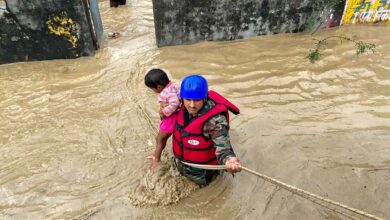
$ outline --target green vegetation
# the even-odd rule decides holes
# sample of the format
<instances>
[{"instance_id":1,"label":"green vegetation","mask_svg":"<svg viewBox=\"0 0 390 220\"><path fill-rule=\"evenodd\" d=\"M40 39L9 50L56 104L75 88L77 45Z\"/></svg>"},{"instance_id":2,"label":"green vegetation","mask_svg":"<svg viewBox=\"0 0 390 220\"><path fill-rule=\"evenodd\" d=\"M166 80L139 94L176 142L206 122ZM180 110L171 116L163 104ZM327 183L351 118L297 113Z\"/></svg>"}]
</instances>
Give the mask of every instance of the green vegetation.
<instances>
[{"instance_id":1,"label":"green vegetation","mask_svg":"<svg viewBox=\"0 0 390 220\"><path fill-rule=\"evenodd\" d=\"M316 62L320 57L321 55L320 50L328 44L328 40L334 38L338 39L341 41L349 41L355 43L356 53L357 57L359 55L370 51L374 53L375 51L376 45L371 43L366 43L362 41L359 41L343 35L336 35L335 36L331 36L321 39L317 39L315 38L312 40L316 41L315 44L315 49L311 50L310 51L308 55L306 56L310 61L312 63Z\"/></svg>"}]
</instances>

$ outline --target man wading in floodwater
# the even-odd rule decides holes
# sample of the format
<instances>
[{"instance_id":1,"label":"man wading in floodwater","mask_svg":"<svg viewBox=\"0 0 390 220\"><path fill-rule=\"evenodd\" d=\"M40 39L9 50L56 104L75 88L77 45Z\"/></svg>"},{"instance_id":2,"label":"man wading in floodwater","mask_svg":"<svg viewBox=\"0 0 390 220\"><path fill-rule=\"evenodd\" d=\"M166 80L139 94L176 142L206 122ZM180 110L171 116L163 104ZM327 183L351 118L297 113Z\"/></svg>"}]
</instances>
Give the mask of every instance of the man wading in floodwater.
<instances>
[{"instance_id":1,"label":"man wading in floodwater","mask_svg":"<svg viewBox=\"0 0 390 220\"><path fill-rule=\"evenodd\" d=\"M239 109L222 96L213 91L208 91L208 85L206 79L199 75L189 75L182 82L180 90L180 96L183 102L181 108L179 109L173 134L173 151L176 158L176 164L180 173L203 187L215 179L219 171L194 168L183 164L181 161L198 164L218 165L226 165L227 171L233 173L241 171L241 165L232 148L229 135L229 110L235 114L239 114Z\"/></svg>"}]
</instances>

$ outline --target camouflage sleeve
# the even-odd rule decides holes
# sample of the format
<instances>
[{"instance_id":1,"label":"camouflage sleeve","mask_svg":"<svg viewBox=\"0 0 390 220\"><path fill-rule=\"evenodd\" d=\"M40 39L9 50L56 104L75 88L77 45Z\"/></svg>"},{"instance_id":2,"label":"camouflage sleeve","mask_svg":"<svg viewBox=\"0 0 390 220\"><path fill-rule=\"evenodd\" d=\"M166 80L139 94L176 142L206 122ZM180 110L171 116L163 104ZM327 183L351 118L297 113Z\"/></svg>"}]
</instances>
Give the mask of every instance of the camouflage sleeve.
<instances>
[{"instance_id":1,"label":"camouflage sleeve","mask_svg":"<svg viewBox=\"0 0 390 220\"><path fill-rule=\"evenodd\" d=\"M206 122L204 126L203 131L204 136L209 137L214 143L215 148L216 146L216 154L218 161L219 164L225 164L226 159L233 156L235 157L235 154L232 147L230 142L230 138L228 128L228 123L226 117L223 115L218 115L213 117Z\"/></svg>"}]
</instances>

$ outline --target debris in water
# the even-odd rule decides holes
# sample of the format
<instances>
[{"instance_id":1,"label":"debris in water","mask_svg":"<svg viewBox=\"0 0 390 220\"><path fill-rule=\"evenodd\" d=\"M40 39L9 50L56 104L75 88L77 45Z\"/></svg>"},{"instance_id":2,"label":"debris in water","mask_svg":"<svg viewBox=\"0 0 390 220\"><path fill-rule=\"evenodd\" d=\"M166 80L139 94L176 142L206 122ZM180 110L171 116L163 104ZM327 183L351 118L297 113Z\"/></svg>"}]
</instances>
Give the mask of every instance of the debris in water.
<instances>
[{"instance_id":1,"label":"debris in water","mask_svg":"<svg viewBox=\"0 0 390 220\"><path fill-rule=\"evenodd\" d=\"M111 38L115 38L119 37L120 33L118 32L110 32L109 34L108 32L108 37Z\"/></svg>"}]
</instances>

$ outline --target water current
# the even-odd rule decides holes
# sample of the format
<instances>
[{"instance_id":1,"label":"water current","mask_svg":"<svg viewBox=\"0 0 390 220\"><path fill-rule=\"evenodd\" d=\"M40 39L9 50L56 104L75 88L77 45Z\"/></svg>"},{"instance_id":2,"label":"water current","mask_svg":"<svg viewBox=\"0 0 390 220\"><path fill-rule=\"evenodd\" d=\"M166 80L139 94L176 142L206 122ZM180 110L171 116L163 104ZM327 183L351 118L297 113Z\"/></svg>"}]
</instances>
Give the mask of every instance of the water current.
<instances>
[{"instance_id":1,"label":"water current","mask_svg":"<svg viewBox=\"0 0 390 220\"><path fill-rule=\"evenodd\" d=\"M390 28L383 24L350 26L318 31L313 35L306 33L261 36L250 39L224 42L205 42L189 45L156 48L152 4L149 0L131 0L125 7L109 8L109 1L100 1L100 7L105 33L101 48L95 56L69 60L41 61L0 65L0 219L7 219L345 219L349 218L245 172L234 175L223 175L208 187L200 188L179 175L172 166L170 144L164 154L162 167L153 172L148 169L149 163L145 158L153 151L155 132L159 123L156 96L145 88L143 81L144 72L153 67L165 68L174 82L179 83L184 76L194 73L202 74L209 80L210 88L222 94L240 107L242 113L231 120L231 138L235 151L245 166L292 185L384 218L390 218ZM346 35L377 45L376 53L357 56L353 42L330 41L318 62L311 64L305 57L314 46L313 37L321 38L333 35ZM117 39L108 39L107 32L120 32Z\"/></svg>"}]
</instances>

